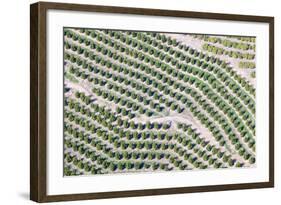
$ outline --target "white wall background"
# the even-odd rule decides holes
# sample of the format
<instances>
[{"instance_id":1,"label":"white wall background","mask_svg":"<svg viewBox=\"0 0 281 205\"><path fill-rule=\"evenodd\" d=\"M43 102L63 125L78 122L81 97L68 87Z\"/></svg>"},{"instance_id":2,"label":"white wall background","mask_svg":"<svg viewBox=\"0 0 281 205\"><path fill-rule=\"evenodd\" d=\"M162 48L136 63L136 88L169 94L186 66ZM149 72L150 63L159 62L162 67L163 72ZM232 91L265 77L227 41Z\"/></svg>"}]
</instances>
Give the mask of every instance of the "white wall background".
<instances>
[{"instance_id":1,"label":"white wall background","mask_svg":"<svg viewBox=\"0 0 281 205\"><path fill-rule=\"evenodd\" d=\"M0 82L0 90L1 94L0 105L0 129L1 127L0 142L0 204L19 204L24 205L33 203L29 200L29 4L35 1L17 0L10 0L8 1L3 1L0 8L0 21L1 25L0 38L0 59L1 63ZM276 77L280 75L280 52L281 17L279 1L275 0L253 0L249 1L241 0L165 0L93 0L69 1L59 0L62 2L67 2L121 6L166 9L231 13L257 15L264 15L275 16L275 91L275 143L276 185L274 189L245 190L175 195L131 198L111 199L92 201L86 201L59 203L62 204L90 204L94 203L98 205L119 204L173 204L219 204L244 204L248 203L253 204L272 204L280 200L281 190L281 180L280 175L281 167L280 158L281 154L280 139L281 130L279 125L281 118L280 108L281 92L280 94L281 81Z\"/></svg>"}]
</instances>

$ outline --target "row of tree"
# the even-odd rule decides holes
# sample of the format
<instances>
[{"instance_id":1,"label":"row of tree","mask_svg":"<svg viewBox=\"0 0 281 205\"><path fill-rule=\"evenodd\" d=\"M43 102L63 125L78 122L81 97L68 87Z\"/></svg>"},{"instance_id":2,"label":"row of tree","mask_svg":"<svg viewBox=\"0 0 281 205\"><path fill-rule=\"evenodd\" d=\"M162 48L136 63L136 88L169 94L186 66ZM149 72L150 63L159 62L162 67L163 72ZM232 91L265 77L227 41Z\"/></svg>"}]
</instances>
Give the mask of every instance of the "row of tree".
<instances>
[{"instance_id":1,"label":"row of tree","mask_svg":"<svg viewBox=\"0 0 281 205\"><path fill-rule=\"evenodd\" d=\"M97 104L91 104L91 108L93 108L93 111L80 104L80 102L78 101L70 100L65 103L69 108L71 110L75 110L75 112L79 112L83 115L87 115L87 117L90 117L95 120L99 117L106 119L111 123L116 122L117 122L119 126L125 126L125 128L128 128L129 126L133 129L138 129L142 130L147 129L159 129L163 128L165 130L169 129L171 125L170 123L160 123L156 122L150 123L149 121L144 124L142 123L137 123L133 121L125 120L123 120L121 116L115 115L117 114L121 114L126 116L130 114L131 113L127 110L123 108L118 107L116 110L116 113L112 112L108 109L105 109L105 107L98 106Z\"/></svg>"},{"instance_id":2,"label":"row of tree","mask_svg":"<svg viewBox=\"0 0 281 205\"><path fill-rule=\"evenodd\" d=\"M255 59L255 54L251 53L243 52L243 53L239 51L233 50L228 50L208 43L204 43L202 47L203 49L216 55L226 55L232 58L240 59L253 60Z\"/></svg>"},{"instance_id":3,"label":"row of tree","mask_svg":"<svg viewBox=\"0 0 281 205\"><path fill-rule=\"evenodd\" d=\"M255 52L255 44L248 43L235 41L226 38L216 37L218 36L202 35L198 35L194 34L196 35L191 35L195 38L197 38L203 40L207 42L213 43L217 43L221 44L226 47L231 48L233 48L243 50L254 50Z\"/></svg>"}]
</instances>

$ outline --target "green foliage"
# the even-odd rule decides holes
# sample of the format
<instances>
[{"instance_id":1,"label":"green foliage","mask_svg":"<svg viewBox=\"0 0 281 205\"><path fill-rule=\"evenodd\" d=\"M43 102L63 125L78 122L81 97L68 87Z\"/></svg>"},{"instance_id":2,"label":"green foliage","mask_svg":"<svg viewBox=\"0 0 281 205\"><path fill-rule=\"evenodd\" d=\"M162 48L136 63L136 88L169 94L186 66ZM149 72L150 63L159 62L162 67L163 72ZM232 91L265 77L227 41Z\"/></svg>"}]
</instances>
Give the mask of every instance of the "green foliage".
<instances>
[{"instance_id":1,"label":"green foliage","mask_svg":"<svg viewBox=\"0 0 281 205\"><path fill-rule=\"evenodd\" d=\"M65 167L65 173L71 175L89 172L94 174L107 173L115 171L153 169L170 170L175 168L182 170L192 168L205 169L209 167L218 168L232 166L245 166L226 151L230 149L241 156L243 160L255 164L255 158L248 149L255 151L255 123L252 117L255 112L254 88L240 76L223 61L215 57L198 51L162 34L146 32L124 32L105 30L98 31L87 29L75 32L71 28L65 32L65 61L71 65L65 75L68 80L75 79L72 83L83 82L89 88L91 95L72 89L68 90L64 104L65 108L65 136L67 140L64 145L70 150L92 161L94 165L89 164L82 158L77 159L69 155L65 156L65 161L78 167L76 171ZM226 55L243 60L241 66L254 67L248 63L254 56L246 53L247 49L252 49L247 43L235 44L229 40L223 41L216 37L205 38L213 44L202 46L207 50L218 55ZM186 114L191 115L195 119L213 135L215 143L210 142L191 124L177 123L177 126L171 126L176 122L157 121L151 122L150 119L172 115L184 116ZM245 50L245 52L235 52L225 50L213 45L219 43L232 48ZM168 164L162 163L166 159Z\"/></svg>"}]
</instances>

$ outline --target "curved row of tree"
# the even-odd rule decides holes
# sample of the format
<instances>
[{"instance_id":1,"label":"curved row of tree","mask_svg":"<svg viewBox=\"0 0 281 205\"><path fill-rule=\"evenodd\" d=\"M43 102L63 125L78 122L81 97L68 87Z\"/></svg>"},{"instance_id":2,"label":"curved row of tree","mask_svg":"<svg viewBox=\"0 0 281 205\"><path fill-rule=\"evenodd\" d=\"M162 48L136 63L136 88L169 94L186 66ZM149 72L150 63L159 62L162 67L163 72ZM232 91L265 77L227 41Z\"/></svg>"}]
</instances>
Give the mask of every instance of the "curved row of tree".
<instances>
[{"instance_id":1,"label":"curved row of tree","mask_svg":"<svg viewBox=\"0 0 281 205\"><path fill-rule=\"evenodd\" d=\"M240 67L238 68L244 68L255 69L256 65L254 62L248 61L240 61L238 66Z\"/></svg>"},{"instance_id":2,"label":"curved row of tree","mask_svg":"<svg viewBox=\"0 0 281 205\"><path fill-rule=\"evenodd\" d=\"M195 38L199 38L197 39L203 40L207 42L214 43L214 44L217 43L223 45L224 47L233 48L241 50L254 50L254 52L256 47L255 44L250 43L246 43L242 41L238 42L239 39L238 39L234 41L229 38L223 38L215 36L205 35L198 35L194 34L196 35L191 35Z\"/></svg>"},{"instance_id":3,"label":"curved row of tree","mask_svg":"<svg viewBox=\"0 0 281 205\"><path fill-rule=\"evenodd\" d=\"M103 115L105 117L104 118L109 120L110 123L117 122L117 123L119 127L124 125L125 128L128 128L130 126L131 129L135 129L137 128L141 130L148 129L159 129L163 128L165 130L169 129L171 125L169 124L171 123L159 123L157 122L151 123L148 121L145 123L140 122L138 123L132 120L123 120L123 116L128 116L130 115L130 111L123 108L123 109L118 107L116 110L116 113L112 113L103 106L104 107L101 107L96 104L91 103L91 107L87 107L83 105L80 101L75 101L72 99L68 101L66 99L65 104L65 106L68 106L71 110L75 110L75 111L92 118L95 119L101 119ZM81 92L76 91L76 97L78 92L78 96L84 96L85 94ZM78 99L80 99L87 104L83 98L78 97Z\"/></svg>"},{"instance_id":4,"label":"curved row of tree","mask_svg":"<svg viewBox=\"0 0 281 205\"><path fill-rule=\"evenodd\" d=\"M254 37L245 37L239 36L241 37L237 36L231 36L231 38L235 38L241 41L252 43L255 43L256 42L256 38Z\"/></svg>"},{"instance_id":5,"label":"curved row of tree","mask_svg":"<svg viewBox=\"0 0 281 205\"><path fill-rule=\"evenodd\" d=\"M255 54L252 53L242 52L234 50L228 50L218 46L212 45L214 44L204 43L202 47L203 49L216 55L226 55L232 58L240 59L245 60L254 60L255 58Z\"/></svg>"}]
</instances>

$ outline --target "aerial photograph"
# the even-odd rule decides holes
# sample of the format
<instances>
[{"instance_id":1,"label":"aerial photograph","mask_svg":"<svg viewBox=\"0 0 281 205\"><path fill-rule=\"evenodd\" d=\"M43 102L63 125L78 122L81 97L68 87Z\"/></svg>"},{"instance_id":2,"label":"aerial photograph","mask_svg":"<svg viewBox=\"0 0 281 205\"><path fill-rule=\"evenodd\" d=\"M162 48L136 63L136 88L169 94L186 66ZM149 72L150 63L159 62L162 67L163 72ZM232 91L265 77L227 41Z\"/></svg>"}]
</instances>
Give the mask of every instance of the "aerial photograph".
<instances>
[{"instance_id":1,"label":"aerial photograph","mask_svg":"<svg viewBox=\"0 0 281 205\"><path fill-rule=\"evenodd\" d=\"M64 176L159 172L170 171L192 171L229 168L234 169L251 168L256 166L255 102L256 76L256 38L252 36L235 36L183 33L171 33L147 31L133 31L64 27L63 32L64 46L63 50L64 56L63 68L64 72L64 102L63 107L64 143Z\"/></svg>"}]
</instances>

